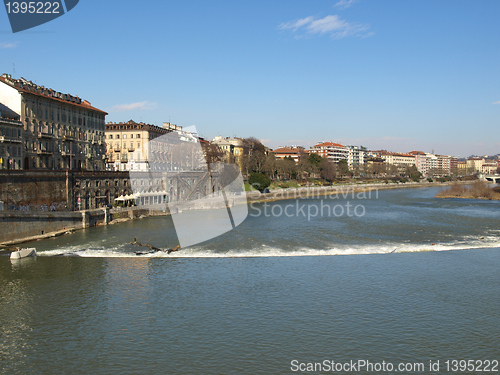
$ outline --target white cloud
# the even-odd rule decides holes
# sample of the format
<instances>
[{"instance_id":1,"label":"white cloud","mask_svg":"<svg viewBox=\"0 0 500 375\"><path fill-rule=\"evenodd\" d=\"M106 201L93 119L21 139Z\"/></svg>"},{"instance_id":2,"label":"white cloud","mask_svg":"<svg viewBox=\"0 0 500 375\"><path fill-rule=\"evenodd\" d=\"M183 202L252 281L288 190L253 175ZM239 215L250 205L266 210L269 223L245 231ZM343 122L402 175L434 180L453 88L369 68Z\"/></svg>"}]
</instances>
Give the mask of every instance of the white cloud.
<instances>
[{"instance_id":1,"label":"white cloud","mask_svg":"<svg viewBox=\"0 0 500 375\"><path fill-rule=\"evenodd\" d=\"M341 9L345 9L351 6L359 0L339 0L334 6L339 8Z\"/></svg>"},{"instance_id":2,"label":"white cloud","mask_svg":"<svg viewBox=\"0 0 500 375\"><path fill-rule=\"evenodd\" d=\"M110 112L123 112L133 110L147 110L155 108L156 104L151 102L145 101L141 101L143 102L139 102L127 104L122 104L113 106L110 110Z\"/></svg>"},{"instance_id":3,"label":"white cloud","mask_svg":"<svg viewBox=\"0 0 500 375\"><path fill-rule=\"evenodd\" d=\"M314 20L314 17L310 16L305 18L297 20L298 21L292 22L283 23L278 27L281 29L292 29L295 31L299 28L306 25Z\"/></svg>"},{"instance_id":4,"label":"white cloud","mask_svg":"<svg viewBox=\"0 0 500 375\"><path fill-rule=\"evenodd\" d=\"M0 49L15 48L17 46L17 42L0 42Z\"/></svg>"},{"instance_id":5,"label":"white cloud","mask_svg":"<svg viewBox=\"0 0 500 375\"><path fill-rule=\"evenodd\" d=\"M283 30L291 29L294 32L301 30L308 34L328 34L332 37L340 39L346 37L351 36L366 37L374 34L368 31L369 26L355 23L351 23L341 19L338 15L329 15L323 18L317 19L311 16L292 22L283 23L278 27Z\"/></svg>"},{"instance_id":6,"label":"white cloud","mask_svg":"<svg viewBox=\"0 0 500 375\"><path fill-rule=\"evenodd\" d=\"M496 101L498 102L494 102L491 104L498 104L496 105L500 104L500 101Z\"/></svg>"}]
</instances>

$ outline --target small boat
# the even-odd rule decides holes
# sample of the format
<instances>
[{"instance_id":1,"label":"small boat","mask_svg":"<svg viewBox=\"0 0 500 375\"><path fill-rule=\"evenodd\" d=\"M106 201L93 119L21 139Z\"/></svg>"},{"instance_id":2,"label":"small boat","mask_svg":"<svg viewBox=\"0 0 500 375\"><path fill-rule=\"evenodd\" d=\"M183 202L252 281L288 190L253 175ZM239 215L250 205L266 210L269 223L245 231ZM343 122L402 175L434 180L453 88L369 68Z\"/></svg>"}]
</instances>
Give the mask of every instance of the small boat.
<instances>
[{"instance_id":1,"label":"small boat","mask_svg":"<svg viewBox=\"0 0 500 375\"><path fill-rule=\"evenodd\" d=\"M10 254L10 259L19 259L28 257L37 256L36 249L34 248L24 248L22 249L18 249Z\"/></svg>"}]
</instances>

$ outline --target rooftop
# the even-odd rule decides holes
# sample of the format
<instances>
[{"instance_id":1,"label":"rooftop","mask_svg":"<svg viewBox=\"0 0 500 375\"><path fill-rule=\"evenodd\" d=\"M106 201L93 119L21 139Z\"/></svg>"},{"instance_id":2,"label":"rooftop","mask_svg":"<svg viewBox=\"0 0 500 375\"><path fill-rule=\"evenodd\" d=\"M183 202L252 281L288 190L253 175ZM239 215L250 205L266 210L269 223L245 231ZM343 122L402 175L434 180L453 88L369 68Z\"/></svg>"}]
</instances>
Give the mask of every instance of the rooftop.
<instances>
[{"instance_id":1,"label":"rooftop","mask_svg":"<svg viewBox=\"0 0 500 375\"><path fill-rule=\"evenodd\" d=\"M338 143L328 142L321 142L323 143L319 143L312 147L340 147L344 148L346 147Z\"/></svg>"},{"instance_id":2,"label":"rooftop","mask_svg":"<svg viewBox=\"0 0 500 375\"><path fill-rule=\"evenodd\" d=\"M75 106L83 109L96 111L106 115L108 113L92 106L91 103L76 96L59 92L36 84L23 78L17 79L12 78L11 75L3 73L0 77L0 82L1 82L14 88L19 92L31 94L40 97L50 98L52 100Z\"/></svg>"}]
</instances>

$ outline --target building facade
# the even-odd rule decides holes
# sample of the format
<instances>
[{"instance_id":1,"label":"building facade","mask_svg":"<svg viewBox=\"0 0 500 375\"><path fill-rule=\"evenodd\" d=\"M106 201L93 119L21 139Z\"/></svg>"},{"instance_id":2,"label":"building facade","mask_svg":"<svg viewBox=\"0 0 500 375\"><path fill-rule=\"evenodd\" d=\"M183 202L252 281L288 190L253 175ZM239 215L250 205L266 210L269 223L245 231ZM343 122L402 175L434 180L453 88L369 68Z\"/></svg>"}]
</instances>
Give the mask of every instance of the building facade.
<instances>
[{"instance_id":1,"label":"building facade","mask_svg":"<svg viewBox=\"0 0 500 375\"><path fill-rule=\"evenodd\" d=\"M270 152L278 159L282 159L289 158L293 159L295 163L298 163L302 156L306 155L306 151L304 147L298 146L282 146Z\"/></svg>"},{"instance_id":2,"label":"building facade","mask_svg":"<svg viewBox=\"0 0 500 375\"><path fill-rule=\"evenodd\" d=\"M244 143L243 139L239 138L233 138L227 137L217 136L212 140L212 144L218 146L220 150L224 153L224 161L230 163L234 163L238 165L241 170L243 165L244 149Z\"/></svg>"},{"instance_id":3,"label":"building facade","mask_svg":"<svg viewBox=\"0 0 500 375\"><path fill-rule=\"evenodd\" d=\"M142 123L136 123L133 119L126 122L117 123L113 122L105 124L106 141L107 151L106 166L108 170L122 171L137 170L146 170L147 155L151 152L150 147L154 147L153 143L148 142L152 140L181 129L181 127L165 122L163 127ZM141 161L133 157L134 151L138 148L146 158ZM168 152L170 146L158 147L157 153ZM168 155L158 156L168 158Z\"/></svg>"},{"instance_id":4,"label":"building facade","mask_svg":"<svg viewBox=\"0 0 500 375\"><path fill-rule=\"evenodd\" d=\"M86 170L97 171L104 170L105 164L105 147L104 128L106 112L94 107L87 101L72 95L59 92L36 84L23 78L15 79L4 73L0 78L0 110L15 113L22 125L21 134L21 169L70 170Z\"/></svg>"},{"instance_id":5,"label":"building facade","mask_svg":"<svg viewBox=\"0 0 500 375\"><path fill-rule=\"evenodd\" d=\"M415 157L415 164L417 168L417 170L423 175L421 176L426 176L428 171L427 158L426 154L424 152L420 151L412 151L408 154L414 155Z\"/></svg>"},{"instance_id":6,"label":"building facade","mask_svg":"<svg viewBox=\"0 0 500 375\"><path fill-rule=\"evenodd\" d=\"M360 146L356 146L350 145L352 146L347 146L348 150L348 164L350 169L363 166L365 163L368 157L368 150L364 147Z\"/></svg>"},{"instance_id":7,"label":"building facade","mask_svg":"<svg viewBox=\"0 0 500 375\"><path fill-rule=\"evenodd\" d=\"M415 155L411 154L399 153L395 152L391 152L384 150L379 150L377 151L372 151L372 154L382 159L385 163L394 165L398 167L402 172L407 167L416 166L416 159Z\"/></svg>"},{"instance_id":8,"label":"building facade","mask_svg":"<svg viewBox=\"0 0 500 375\"><path fill-rule=\"evenodd\" d=\"M471 171L476 172L480 171L482 166L486 161L485 162L485 158L479 157L475 157L467 159L467 169Z\"/></svg>"},{"instance_id":9,"label":"building facade","mask_svg":"<svg viewBox=\"0 0 500 375\"><path fill-rule=\"evenodd\" d=\"M0 113L0 170L21 170L24 157L24 148L22 142L22 136L23 126L21 121L17 119L8 117L4 112Z\"/></svg>"},{"instance_id":10,"label":"building facade","mask_svg":"<svg viewBox=\"0 0 500 375\"><path fill-rule=\"evenodd\" d=\"M312 153L316 153L322 157L327 158L336 163L342 160L349 160L349 149L345 146L338 143L328 142L323 142L312 146L310 152Z\"/></svg>"}]
</instances>

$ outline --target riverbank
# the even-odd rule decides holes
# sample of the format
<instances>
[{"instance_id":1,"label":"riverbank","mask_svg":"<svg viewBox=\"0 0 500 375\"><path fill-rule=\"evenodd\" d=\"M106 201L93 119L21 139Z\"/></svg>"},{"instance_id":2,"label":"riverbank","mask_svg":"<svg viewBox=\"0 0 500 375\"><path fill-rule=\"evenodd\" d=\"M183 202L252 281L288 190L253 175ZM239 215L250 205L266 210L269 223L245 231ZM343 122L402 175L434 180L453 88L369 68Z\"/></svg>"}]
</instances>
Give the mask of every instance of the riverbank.
<instances>
[{"instance_id":1,"label":"riverbank","mask_svg":"<svg viewBox=\"0 0 500 375\"><path fill-rule=\"evenodd\" d=\"M13 212L3 212L3 221L7 217L11 217L14 221L17 215L19 224L26 228L25 216L30 216L30 222L36 221L46 224L42 227L32 228L31 233L14 229L9 230L10 238L1 240L0 247L7 248L20 244L72 233L76 230L85 229L92 226L117 224L126 221L152 216L166 216L170 213L136 207L116 208L106 211L105 209L71 212L31 212L27 213ZM318 198L324 196L333 196L337 195L348 198L358 194L375 194L380 190L429 187L440 187L458 183L456 182L431 183L425 182L391 183L341 184L329 186L311 186L296 188L278 189L272 190L268 193L261 193L257 191L246 192L247 202L268 202L282 200L312 198ZM61 222L54 227L47 224L72 215L74 222L71 226ZM467 180L457 184L471 184ZM4 253L11 250L3 250Z\"/></svg>"},{"instance_id":2,"label":"riverbank","mask_svg":"<svg viewBox=\"0 0 500 375\"><path fill-rule=\"evenodd\" d=\"M251 191L246 193L248 202L267 202L281 200L309 198L317 198L329 195L340 195L346 198L350 198L353 194L364 193L368 193L372 191L407 188L436 187L448 186L453 184L457 184L461 185L470 184L470 181L448 182L430 182L427 181L423 182L391 183L375 183L353 184L342 184L327 186L311 186L296 188L278 189L272 190L268 193L261 193L258 191Z\"/></svg>"},{"instance_id":3,"label":"riverbank","mask_svg":"<svg viewBox=\"0 0 500 375\"><path fill-rule=\"evenodd\" d=\"M473 199L500 200L500 187L491 187L483 181L478 181L474 182L471 186L465 186L454 183L452 186L447 189L441 191L436 194L436 198L452 198Z\"/></svg>"}]
</instances>

